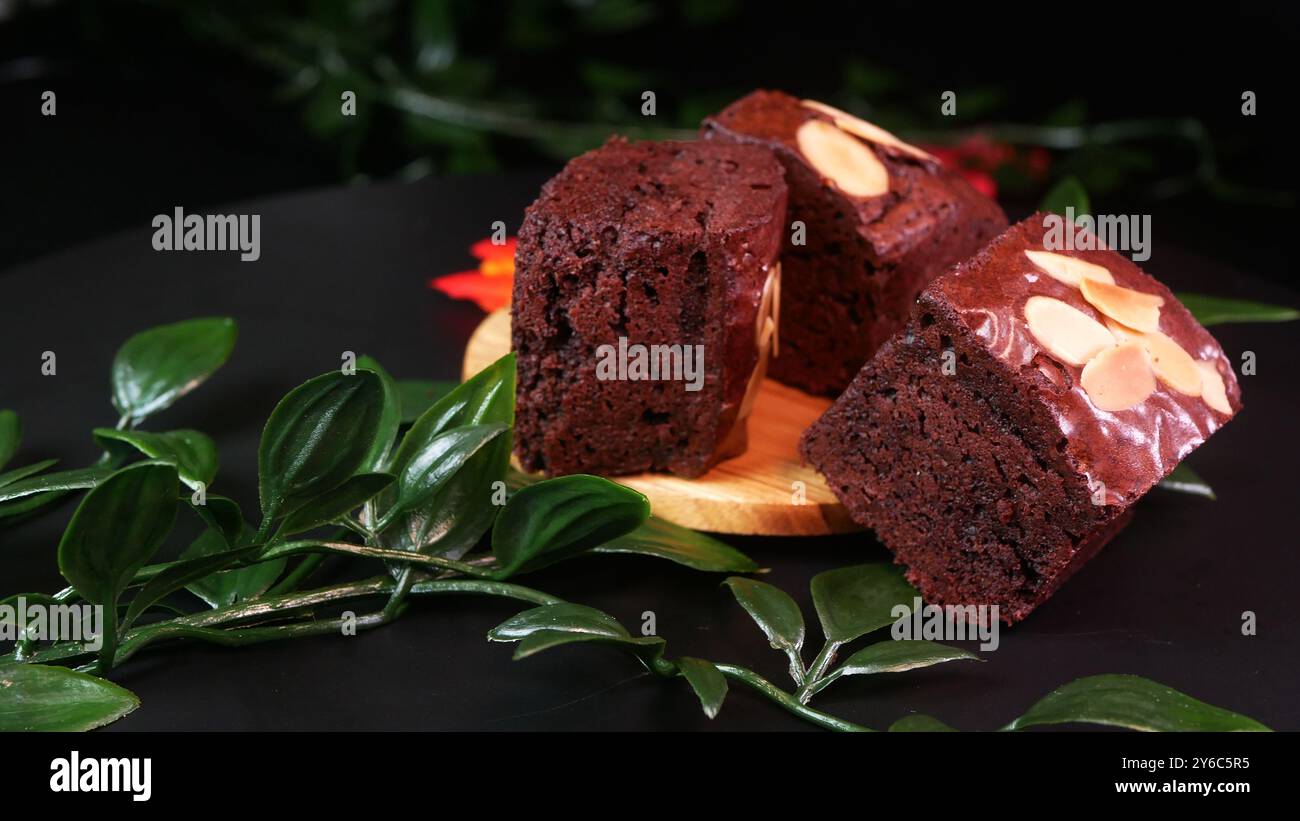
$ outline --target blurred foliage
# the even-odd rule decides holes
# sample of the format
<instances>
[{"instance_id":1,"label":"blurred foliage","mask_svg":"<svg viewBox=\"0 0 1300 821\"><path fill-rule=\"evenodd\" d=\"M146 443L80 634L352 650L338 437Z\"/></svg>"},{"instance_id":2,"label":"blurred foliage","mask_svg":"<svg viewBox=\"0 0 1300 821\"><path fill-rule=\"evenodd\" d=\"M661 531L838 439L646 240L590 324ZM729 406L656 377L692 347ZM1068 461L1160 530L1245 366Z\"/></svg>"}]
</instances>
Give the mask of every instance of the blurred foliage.
<instances>
[{"instance_id":1,"label":"blurred foliage","mask_svg":"<svg viewBox=\"0 0 1300 821\"><path fill-rule=\"evenodd\" d=\"M300 107L309 133L336 146L342 175L351 178L400 169L404 175L491 172L507 166L565 159L602 143L612 132L635 138L690 137L702 118L772 75L762 70L776 65L781 77L790 66L763 52L772 46L733 41L734 33L757 10L737 0L301 0L148 0L150 5L173 16L197 42L216 42L270 71L281 80L275 99ZM955 129L940 114L932 93L905 72L874 63L846 49L815 68L818 91L831 103L864 116L917 142L960 148L975 137L1013 149L1002 163L977 162L1006 196L1038 199L1056 180L1074 175L1097 197L1124 187L1162 198L1199 188L1225 199L1269 205L1292 205L1291 193L1242 189L1220 179L1213 146L1202 122L1184 118L1092 123L1083 100L1068 99L1030 125L999 122L1016 101L1006 87L973 85L960 90L961 123L984 122L985 127ZM737 87L699 53L700 43L726 45L760 75ZM342 117L340 95L347 89L358 94L356 117ZM657 116L641 116L644 91L656 92ZM1026 166L1030 151L1050 152L1050 162ZM791 91L814 91L792 76Z\"/></svg>"},{"instance_id":2,"label":"blurred foliage","mask_svg":"<svg viewBox=\"0 0 1300 821\"><path fill-rule=\"evenodd\" d=\"M276 72L284 80L276 98L300 105L310 133L338 144L345 173L361 171L358 155L376 128L396 127L417 160L409 171L483 172L497 170L500 156L512 141L523 141L545 157L562 159L601 144L614 130L635 138L687 137L695 131L702 106L689 98L652 118L640 116L641 92L654 89L660 78L651 69L595 57L581 45L612 38L654 22L672 8L639 0L513 0L495 3L470 0L307 0L266 0L251 7L222 0L157 0L181 19L193 37L218 41ZM681 3L678 16L685 24L707 26L736 12L740 4L726 0ZM341 94L350 89L359 98L355 117L341 115ZM540 60L546 71L534 70Z\"/></svg>"}]
</instances>

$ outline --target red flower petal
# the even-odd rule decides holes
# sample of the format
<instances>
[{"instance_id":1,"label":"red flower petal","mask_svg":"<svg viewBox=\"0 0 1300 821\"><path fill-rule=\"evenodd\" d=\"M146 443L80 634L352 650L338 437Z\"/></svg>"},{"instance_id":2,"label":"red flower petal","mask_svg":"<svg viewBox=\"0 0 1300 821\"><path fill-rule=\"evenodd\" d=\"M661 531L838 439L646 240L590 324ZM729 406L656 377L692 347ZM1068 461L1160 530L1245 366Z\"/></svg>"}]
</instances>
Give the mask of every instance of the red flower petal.
<instances>
[{"instance_id":1,"label":"red flower petal","mask_svg":"<svg viewBox=\"0 0 1300 821\"><path fill-rule=\"evenodd\" d=\"M959 172L973 188L992 199L996 199L997 193L997 186L995 181L992 176L982 171L971 169L960 169Z\"/></svg>"},{"instance_id":2,"label":"red flower petal","mask_svg":"<svg viewBox=\"0 0 1300 821\"><path fill-rule=\"evenodd\" d=\"M470 248L470 253L476 258L481 260L502 258L506 257L513 258L516 250L517 241L516 237L509 237L503 245L494 244L489 237L474 243Z\"/></svg>"},{"instance_id":3,"label":"red flower petal","mask_svg":"<svg viewBox=\"0 0 1300 821\"><path fill-rule=\"evenodd\" d=\"M467 271L430 279L428 286L454 299L474 301L483 311L490 312L510 304L513 278L509 277L487 277L476 271Z\"/></svg>"}]
</instances>

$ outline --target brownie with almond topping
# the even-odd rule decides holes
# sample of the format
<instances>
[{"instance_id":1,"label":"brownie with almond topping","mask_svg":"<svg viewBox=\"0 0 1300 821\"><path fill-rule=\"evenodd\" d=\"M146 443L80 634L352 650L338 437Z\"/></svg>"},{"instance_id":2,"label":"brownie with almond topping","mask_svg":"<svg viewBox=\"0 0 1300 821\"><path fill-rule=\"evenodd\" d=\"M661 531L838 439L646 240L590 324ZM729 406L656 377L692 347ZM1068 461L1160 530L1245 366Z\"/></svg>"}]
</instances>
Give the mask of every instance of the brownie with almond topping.
<instances>
[{"instance_id":1,"label":"brownie with almond topping","mask_svg":"<svg viewBox=\"0 0 1300 821\"><path fill-rule=\"evenodd\" d=\"M1220 346L1166 287L1115 251L1051 249L1049 216L1040 213L1008 229L978 254L937 279L922 293L906 327L885 344L835 403L804 435L800 452L818 469L856 522L875 531L929 602L959 605L997 605L1006 623L1020 621L1121 529L1135 503L1241 409L1240 390L1230 363Z\"/></svg>"},{"instance_id":2,"label":"brownie with almond topping","mask_svg":"<svg viewBox=\"0 0 1300 821\"><path fill-rule=\"evenodd\" d=\"M974 253L1007 225L1000 207L927 153L862 120L814 101L802 101L783 92L760 90L743 97L703 123L702 135L708 141L760 145L773 151L784 167L790 192L788 221L784 227L781 350L768 373L781 381L815 394L836 395L846 387L871 354L903 325L919 292L938 274Z\"/></svg>"}]
</instances>

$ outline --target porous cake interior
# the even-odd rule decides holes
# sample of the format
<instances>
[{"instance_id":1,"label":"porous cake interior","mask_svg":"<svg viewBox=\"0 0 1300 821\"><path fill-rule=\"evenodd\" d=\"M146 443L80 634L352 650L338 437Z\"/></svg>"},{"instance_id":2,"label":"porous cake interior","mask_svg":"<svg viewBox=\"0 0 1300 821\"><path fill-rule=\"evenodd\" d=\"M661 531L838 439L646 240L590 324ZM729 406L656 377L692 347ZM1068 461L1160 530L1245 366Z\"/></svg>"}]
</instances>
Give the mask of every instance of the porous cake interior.
<instances>
[{"instance_id":1,"label":"porous cake interior","mask_svg":"<svg viewBox=\"0 0 1300 821\"><path fill-rule=\"evenodd\" d=\"M514 306L513 345L519 356L517 451L525 468L554 474L578 472L621 474L660 470L693 477L709 468L731 429L745 382L758 360L753 341L758 299L736 296L759 293L777 248L776 224L785 206L779 167L768 155L748 147L706 146L673 152L661 144L614 144L583 159L587 163L551 182L521 228ZM686 379L600 379L596 373L603 345L618 349L622 339L630 346L673 346L703 367L697 390L688 390ZM702 360L695 360L695 345L703 345Z\"/></svg>"},{"instance_id":2,"label":"porous cake interior","mask_svg":"<svg viewBox=\"0 0 1300 821\"><path fill-rule=\"evenodd\" d=\"M804 456L822 471L855 520L868 523L907 569L909 580L927 593L927 600L943 604L999 604L1002 618L1011 623L1029 613L1121 526L1115 508L1093 505L1087 481L1073 468L1060 435L1028 388L1046 377L1029 373L1023 387L964 327L944 316L940 306L920 307L906 331L885 344L835 405L809 432L804 443Z\"/></svg>"},{"instance_id":3,"label":"porous cake interior","mask_svg":"<svg viewBox=\"0 0 1300 821\"><path fill-rule=\"evenodd\" d=\"M518 439L533 437L539 446L528 451L527 469L563 470L569 465L581 464L590 471L623 473L676 468L706 459L717 424L718 388L714 364L705 357L705 387L698 392L686 392L682 381L599 381L594 374L600 344L617 346L620 336L637 344L705 345L705 351L719 348L721 326L704 322L712 302L715 312L721 296L699 236L658 235L655 265L631 265L614 227L608 228L575 270L561 271L543 285L545 295L522 306L523 314L538 313L535 326L547 329L541 333L516 334L516 348L520 354L520 390L530 392L529 405L536 410Z\"/></svg>"}]
</instances>

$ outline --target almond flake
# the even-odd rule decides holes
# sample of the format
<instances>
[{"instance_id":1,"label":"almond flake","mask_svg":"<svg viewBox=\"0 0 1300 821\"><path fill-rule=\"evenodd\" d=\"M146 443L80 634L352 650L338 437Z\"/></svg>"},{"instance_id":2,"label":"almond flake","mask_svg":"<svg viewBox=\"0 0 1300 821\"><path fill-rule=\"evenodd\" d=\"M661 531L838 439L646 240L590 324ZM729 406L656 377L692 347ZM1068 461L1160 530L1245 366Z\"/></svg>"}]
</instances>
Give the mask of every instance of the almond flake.
<instances>
[{"instance_id":1,"label":"almond flake","mask_svg":"<svg viewBox=\"0 0 1300 821\"><path fill-rule=\"evenodd\" d=\"M1160 381L1176 391L1192 397L1200 396L1202 391L1202 376L1195 359L1170 337L1158 331L1143 333L1126 327L1107 317L1106 324L1116 338L1124 342L1136 342L1143 346L1151 360L1153 370Z\"/></svg>"},{"instance_id":2,"label":"almond flake","mask_svg":"<svg viewBox=\"0 0 1300 821\"><path fill-rule=\"evenodd\" d=\"M1082 279L1088 278L1111 284L1115 283L1113 277L1106 267L1073 257L1045 251L1025 250L1026 257L1036 266L1057 280L1067 285L1078 287Z\"/></svg>"},{"instance_id":3,"label":"almond flake","mask_svg":"<svg viewBox=\"0 0 1300 821\"><path fill-rule=\"evenodd\" d=\"M938 163L938 159L927 152L903 141L891 133L873 124L827 104L814 100L803 100L801 105L831 117L837 127L849 133L875 143L891 147L917 158Z\"/></svg>"},{"instance_id":4,"label":"almond flake","mask_svg":"<svg viewBox=\"0 0 1300 821\"><path fill-rule=\"evenodd\" d=\"M1154 392L1156 386L1155 377L1145 350L1139 343L1129 342L1104 350L1085 365L1080 378L1080 384L1094 405L1102 411L1113 412L1128 409L1141 403Z\"/></svg>"},{"instance_id":5,"label":"almond flake","mask_svg":"<svg viewBox=\"0 0 1300 821\"><path fill-rule=\"evenodd\" d=\"M1080 280L1079 286L1083 296L1094 308L1123 325L1138 331L1150 332L1159 330L1160 307L1165 302L1161 297L1087 278Z\"/></svg>"},{"instance_id":6,"label":"almond flake","mask_svg":"<svg viewBox=\"0 0 1300 821\"><path fill-rule=\"evenodd\" d=\"M1204 402L1214 410L1226 415L1230 415L1234 412L1227 399L1224 381L1214 361L1197 361L1196 364L1201 373L1202 379L1202 389L1201 396Z\"/></svg>"},{"instance_id":7,"label":"almond flake","mask_svg":"<svg viewBox=\"0 0 1300 821\"><path fill-rule=\"evenodd\" d=\"M1051 297L1035 296L1026 301L1024 314L1030 331L1042 347L1058 359L1072 365L1082 365L1104 350L1116 345L1116 339L1102 324L1088 315L1060 300Z\"/></svg>"},{"instance_id":8,"label":"almond flake","mask_svg":"<svg viewBox=\"0 0 1300 821\"><path fill-rule=\"evenodd\" d=\"M817 171L847 195L855 197L871 197L889 193L888 171L868 146L828 122L817 119L811 119L802 124L795 135L800 152Z\"/></svg>"},{"instance_id":9,"label":"almond flake","mask_svg":"<svg viewBox=\"0 0 1300 821\"><path fill-rule=\"evenodd\" d=\"M760 303L756 319L755 333L756 343L761 346L762 339L769 319L773 327L771 344L773 356L777 355L779 327L781 266L779 261L773 263L764 284L760 299Z\"/></svg>"}]
</instances>

